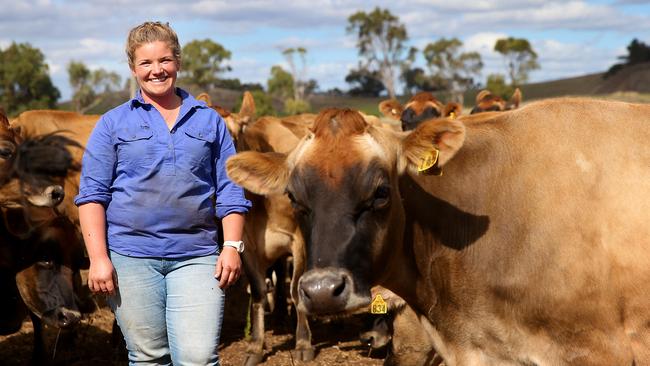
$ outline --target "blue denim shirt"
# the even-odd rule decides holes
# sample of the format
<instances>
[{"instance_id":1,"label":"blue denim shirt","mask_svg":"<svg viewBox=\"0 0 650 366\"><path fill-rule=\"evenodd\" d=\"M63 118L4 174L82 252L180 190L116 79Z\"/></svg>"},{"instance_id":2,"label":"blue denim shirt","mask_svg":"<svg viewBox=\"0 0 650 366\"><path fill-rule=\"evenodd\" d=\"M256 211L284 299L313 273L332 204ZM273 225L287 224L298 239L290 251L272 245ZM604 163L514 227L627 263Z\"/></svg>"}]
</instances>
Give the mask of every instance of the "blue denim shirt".
<instances>
[{"instance_id":1,"label":"blue denim shirt","mask_svg":"<svg viewBox=\"0 0 650 366\"><path fill-rule=\"evenodd\" d=\"M243 189L232 182L226 175L225 166L226 159L236 152L224 121L219 114L178 87L177 94L183 99L176 124L169 130L161 114L138 93L135 98L109 111L100 118L90 137L83 157L79 193L75 198L76 206L91 202L101 203L106 210L108 248L127 256L176 258L217 253L217 224L214 216L221 218L233 212L246 213L252 204L244 197Z\"/></svg>"}]
</instances>

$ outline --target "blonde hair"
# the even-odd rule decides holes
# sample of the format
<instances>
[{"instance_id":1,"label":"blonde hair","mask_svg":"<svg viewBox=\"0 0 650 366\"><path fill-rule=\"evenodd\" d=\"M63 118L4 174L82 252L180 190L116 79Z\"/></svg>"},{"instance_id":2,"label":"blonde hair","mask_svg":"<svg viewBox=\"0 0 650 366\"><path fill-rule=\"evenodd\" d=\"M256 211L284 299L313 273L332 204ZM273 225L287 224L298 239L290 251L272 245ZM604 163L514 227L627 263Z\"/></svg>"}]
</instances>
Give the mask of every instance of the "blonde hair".
<instances>
[{"instance_id":1,"label":"blonde hair","mask_svg":"<svg viewBox=\"0 0 650 366\"><path fill-rule=\"evenodd\" d=\"M171 50L177 63L180 65L181 59L181 49L176 32L171 27L169 23L153 22L147 21L131 29L127 38L126 51L129 68L134 69L135 55L135 50L143 44L159 41L165 42Z\"/></svg>"}]
</instances>

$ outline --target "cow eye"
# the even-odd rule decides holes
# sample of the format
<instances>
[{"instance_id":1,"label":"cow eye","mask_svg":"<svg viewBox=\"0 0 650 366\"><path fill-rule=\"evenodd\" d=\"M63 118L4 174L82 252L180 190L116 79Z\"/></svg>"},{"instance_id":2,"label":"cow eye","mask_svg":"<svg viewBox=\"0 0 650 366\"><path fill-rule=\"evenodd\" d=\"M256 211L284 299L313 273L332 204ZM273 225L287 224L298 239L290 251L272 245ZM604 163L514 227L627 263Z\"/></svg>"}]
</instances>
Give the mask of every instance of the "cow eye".
<instances>
[{"instance_id":1,"label":"cow eye","mask_svg":"<svg viewBox=\"0 0 650 366\"><path fill-rule=\"evenodd\" d=\"M12 157L14 150L8 147L3 147L5 148L0 148L0 158L4 159L8 159Z\"/></svg>"},{"instance_id":2,"label":"cow eye","mask_svg":"<svg viewBox=\"0 0 650 366\"><path fill-rule=\"evenodd\" d=\"M292 206L297 213L304 214L309 214L310 211L308 207L307 207L303 204L297 201L295 197L291 192L287 191L287 195L290 201Z\"/></svg>"},{"instance_id":3,"label":"cow eye","mask_svg":"<svg viewBox=\"0 0 650 366\"><path fill-rule=\"evenodd\" d=\"M42 268L45 269L50 269L54 267L54 261L50 260L43 260L38 262L37 261L37 265Z\"/></svg>"},{"instance_id":4,"label":"cow eye","mask_svg":"<svg viewBox=\"0 0 650 366\"><path fill-rule=\"evenodd\" d=\"M390 194L390 187L386 185L379 185L375 191L372 204L372 208L375 210L383 208L387 206L389 202Z\"/></svg>"}]
</instances>

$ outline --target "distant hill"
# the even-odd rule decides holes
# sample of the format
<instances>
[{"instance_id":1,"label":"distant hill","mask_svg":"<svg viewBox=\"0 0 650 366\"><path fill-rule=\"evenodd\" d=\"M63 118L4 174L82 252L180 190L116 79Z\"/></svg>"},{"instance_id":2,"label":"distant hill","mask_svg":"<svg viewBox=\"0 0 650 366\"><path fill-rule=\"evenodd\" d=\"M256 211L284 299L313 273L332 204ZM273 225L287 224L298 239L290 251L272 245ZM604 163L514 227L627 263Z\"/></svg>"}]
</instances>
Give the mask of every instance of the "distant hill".
<instances>
[{"instance_id":1,"label":"distant hill","mask_svg":"<svg viewBox=\"0 0 650 366\"><path fill-rule=\"evenodd\" d=\"M538 99L552 97L573 95L588 96L603 96L608 94L632 92L641 93L650 93L650 62L647 62L625 67L615 74L607 78L603 78L604 73L598 73L563 79L537 83L526 84L521 88L524 96L524 100Z\"/></svg>"},{"instance_id":2,"label":"distant hill","mask_svg":"<svg viewBox=\"0 0 650 366\"><path fill-rule=\"evenodd\" d=\"M635 102L650 102L650 92L650 62L627 66L608 78L603 78L604 73L597 73L574 77L543 82L526 84L521 87L524 102L539 99L563 96L594 96L624 100ZM335 96L324 94L311 95L309 99L313 111L317 112L326 107L346 107L360 110L369 114L378 114L377 106L379 102L388 98L384 97L368 97ZM241 100L243 92L232 90L217 88L209 92L214 103L233 111ZM128 91L119 91L105 96L104 100L97 106L86 113L90 114L100 114L128 100L129 96ZM478 89L466 92L465 99L466 107L472 107ZM69 101L58 104L60 109L72 109ZM195 95L204 92L188 86L186 90ZM282 100L273 101L276 110L280 111L282 107ZM400 96L399 100L405 103L409 96ZM436 96L444 101L446 97Z\"/></svg>"}]
</instances>

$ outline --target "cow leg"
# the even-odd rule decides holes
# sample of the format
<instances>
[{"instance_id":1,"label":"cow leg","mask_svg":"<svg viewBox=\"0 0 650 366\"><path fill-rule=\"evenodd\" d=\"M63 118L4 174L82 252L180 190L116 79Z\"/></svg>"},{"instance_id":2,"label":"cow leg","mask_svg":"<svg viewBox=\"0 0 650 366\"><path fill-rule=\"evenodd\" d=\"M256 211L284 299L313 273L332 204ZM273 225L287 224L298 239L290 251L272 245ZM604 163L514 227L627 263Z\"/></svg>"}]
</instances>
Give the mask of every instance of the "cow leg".
<instances>
[{"instance_id":1,"label":"cow leg","mask_svg":"<svg viewBox=\"0 0 650 366\"><path fill-rule=\"evenodd\" d=\"M46 364L45 348L43 330L41 319L32 312L30 310L29 315L33 325L33 347L31 363L33 365L42 365Z\"/></svg>"},{"instance_id":2,"label":"cow leg","mask_svg":"<svg viewBox=\"0 0 650 366\"><path fill-rule=\"evenodd\" d=\"M315 350L311 343L311 332L306 314L298 309L299 298L298 293L298 281L304 270L304 260L300 254L300 253L294 250L294 253L298 253L293 258L294 263L293 272L291 280L291 296L296 312L297 317L296 338L296 346L294 351L292 351L294 359L297 359L303 361L310 361L314 359L315 355Z\"/></svg>"},{"instance_id":3,"label":"cow leg","mask_svg":"<svg viewBox=\"0 0 650 366\"><path fill-rule=\"evenodd\" d=\"M246 354L245 366L253 366L259 364L262 360L263 356L264 338L265 327L264 324L265 302L266 291L265 270L261 265L256 257L256 253L252 252L244 252L243 259L244 269L249 280L251 293L251 304L250 311L251 333L246 349Z\"/></svg>"},{"instance_id":4,"label":"cow leg","mask_svg":"<svg viewBox=\"0 0 650 366\"><path fill-rule=\"evenodd\" d=\"M286 284L287 268L287 257L282 257L275 262L272 268L276 276L276 282L274 285L273 297L275 305L272 310L272 316L276 324L285 324L288 315L287 310L287 288Z\"/></svg>"}]
</instances>

